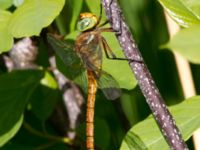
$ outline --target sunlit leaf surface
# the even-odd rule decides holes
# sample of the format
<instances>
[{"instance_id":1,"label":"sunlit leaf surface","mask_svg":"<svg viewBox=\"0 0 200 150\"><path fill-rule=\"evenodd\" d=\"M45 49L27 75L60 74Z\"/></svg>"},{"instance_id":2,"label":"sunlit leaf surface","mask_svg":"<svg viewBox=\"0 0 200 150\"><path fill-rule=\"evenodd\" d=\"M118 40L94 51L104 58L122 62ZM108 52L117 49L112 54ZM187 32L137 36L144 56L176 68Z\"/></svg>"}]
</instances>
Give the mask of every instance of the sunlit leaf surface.
<instances>
[{"instance_id":1,"label":"sunlit leaf surface","mask_svg":"<svg viewBox=\"0 0 200 150\"><path fill-rule=\"evenodd\" d=\"M198 0L188 1L190 0L159 0L159 1L171 17L180 25L184 27L188 27L195 24L200 24L200 4Z\"/></svg>"},{"instance_id":2,"label":"sunlit leaf surface","mask_svg":"<svg viewBox=\"0 0 200 150\"><path fill-rule=\"evenodd\" d=\"M23 121L23 117L22 115L19 119L13 126L9 131L4 134L0 135L0 147L4 145L6 143L17 133L21 126Z\"/></svg>"},{"instance_id":3,"label":"sunlit leaf surface","mask_svg":"<svg viewBox=\"0 0 200 150\"><path fill-rule=\"evenodd\" d=\"M16 9L11 18L11 20L9 23L9 29L10 29L13 36L18 38L26 36L39 35L40 31L41 33L42 28L47 27L55 18L59 14L63 7L65 1L63 0L58 0L54 1L46 0L38 1L40 0L26 0L23 4Z\"/></svg>"},{"instance_id":4,"label":"sunlit leaf surface","mask_svg":"<svg viewBox=\"0 0 200 150\"><path fill-rule=\"evenodd\" d=\"M200 30L200 26L193 26L187 29L184 29L180 31L165 45L162 47L169 48L171 50L175 51L179 53L191 62L194 63L200 63Z\"/></svg>"},{"instance_id":5,"label":"sunlit leaf surface","mask_svg":"<svg viewBox=\"0 0 200 150\"><path fill-rule=\"evenodd\" d=\"M12 5L13 1L14 0L0 0L0 9L6 9L10 7Z\"/></svg>"},{"instance_id":6,"label":"sunlit leaf surface","mask_svg":"<svg viewBox=\"0 0 200 150\"><path fill-rule=\"evenodd\" d=\"M0 10L0 55L3 52L7 51L11 48L13 43L13 39L11 34L8 28L7 27L12 14L10 12L2 10Z\"/></svg>"},{"instance_id":7,"label":"sunlit leaf surface","mask_svg":"<svg viewBox=\"0 0 200 150\"><path fill-rule=\"evenodd\" d=\"M141 149L156 150L161 148L162 146L162 150L168 150L169 148L158 127L153 117L152 116L148 117L148 118L132 127L132 128L127 134L122 143L120 150L136 150ZM183 135L184 140L187 140L198 127L199 129L200 123L200 110L199 112L200 106L200 96L196 96L188 99L181 103L172 107L170 107L170 111L174 117Z\"/></svg>"}]
</instances>

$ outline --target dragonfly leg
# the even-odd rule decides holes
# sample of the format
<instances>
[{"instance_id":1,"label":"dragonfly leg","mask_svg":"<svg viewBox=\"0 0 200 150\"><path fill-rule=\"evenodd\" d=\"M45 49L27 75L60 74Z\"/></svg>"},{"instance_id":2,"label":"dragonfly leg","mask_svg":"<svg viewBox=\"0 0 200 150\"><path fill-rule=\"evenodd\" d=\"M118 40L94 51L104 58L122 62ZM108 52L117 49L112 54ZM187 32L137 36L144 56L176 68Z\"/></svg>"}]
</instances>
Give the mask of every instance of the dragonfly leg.
<instances>
[{"instance_id":1,"label":"dragonfly leg","mask_svg":"<svg viewBox=\"0 0 200 150\"><path fill-rule=\"evenodd\" d=\"M102 32L115 32L111 27L109 28L100 28L99 31Z\"/></svg>"},{"instance_id":2,"label":"dragonfly leg","mask_svg":"<svg viewBox=\"0 0 200 150\"><path fill-rule=\"evenodd\" d=\"M101 33L102 32L114 32L116 35L121 34L121 26L119 30L120 31L114 30L114 29L110 27L111 28L101 28L99 29ZM106 21L104 25L107 23Z\"/></svg>"},{"instance_id":3,"label":"dragonfly leg","mask_svg":"<svg viewBox=\"0 0 200 150\"><path fill-rule=\"evenodd\" d=\"M98 28L103 26L107 24L109 21L107 20L101 24L100 24L102 17L102 3L100 3L100 13L97 24Z\"/></svg>"},{"instance_id":4,"label":"dragonfly leg","mask_svg":"<svg viewBox=\"0 0 200 150\"><path fill-rule=\"evenodd\" d=\"M116 57L116 56L112 51L105 39L104 37L101 37L102 41L103 48L105 52L106 56L108 59L117 60L129 60L125 58L120 58Z\"/></svg>"},{"instance_id":5,"label":"dragonfly leg","mask_svg":"<svg viewBox=\"0 0 200 150\"><path fill-rule=\"evenodd\" d=\"M108 23L110 22L107 20L106 21L99 25L98 28L103 26L107 24Z\"/></svg>"},{"instance_id":6,"label":"dragonfly leg","mask_svg":"<svg viewBox=\"0 0 200 150\"><path fill-rule=\"evenodd\" d=\"M97 26L100 24L102 17L102 3L100 3L100 14L98 19Z\"/></svg>"},{"instance_id":7,"label":"dragonfly leg","mask_svg":"<svg viewBox=\"0 0 200 150\"><path fill-rule=\"evenodd\" d=\"M113 60L125 60L130 62L128 63L135 62L141 63L144 61L140 60L132 59L122 58L115 57L117 56L114 54L112 50L109 46L104 37L101 37L101 39L103 47L105 53L107 58Z\"/></svg>"}]
</instances>

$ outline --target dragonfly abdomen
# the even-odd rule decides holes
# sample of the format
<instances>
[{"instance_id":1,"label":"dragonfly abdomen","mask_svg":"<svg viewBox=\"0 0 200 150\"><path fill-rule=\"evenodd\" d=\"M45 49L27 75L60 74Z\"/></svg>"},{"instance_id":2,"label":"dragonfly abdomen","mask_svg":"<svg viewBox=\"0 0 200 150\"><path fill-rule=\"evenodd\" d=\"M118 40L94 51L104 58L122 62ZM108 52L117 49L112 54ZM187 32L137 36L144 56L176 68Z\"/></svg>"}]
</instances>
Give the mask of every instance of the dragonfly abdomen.
<instances>
[{"instance_id":1,"label":"dragonfly abdomen","mask_svg":"<svg viewBox=\"0 0 200 150\"><path fill-rule=\"evenodd\" d=\"M87 105L86 122L86 145L87 149L92 150L94 150L94 114L95 100L97 89L97 84L93 71L91 71L87 70L88 78L88 92Z\"/></svg>"}]
</instances>

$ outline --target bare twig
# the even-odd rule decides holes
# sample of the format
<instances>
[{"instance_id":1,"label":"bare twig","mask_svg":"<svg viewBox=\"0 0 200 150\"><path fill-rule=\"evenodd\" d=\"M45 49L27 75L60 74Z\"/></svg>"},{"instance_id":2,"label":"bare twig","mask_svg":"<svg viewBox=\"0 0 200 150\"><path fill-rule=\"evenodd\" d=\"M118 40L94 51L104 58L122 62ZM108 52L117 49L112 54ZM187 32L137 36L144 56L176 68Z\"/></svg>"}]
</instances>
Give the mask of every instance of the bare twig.
<instances>
[{"instance_id":1,"label":"bare twig","mask_svg":"<svg viewBox=\"0 0 200 150\"><path fill-rule=\"evenodd\" d=\"M65 107L68 113L69 121L68 125L71 130L69 131L68 132L68 136L70 139L74 139L75 137L75 129L77 124L78 118L81 112L81 107L84 102L84 100L81 94L80 93L79 89L72 83L57 69L56 68L55 56L53 56L49 58L51 66L52 67L56 69L53 69L53 74L54 74L56 79L59 86L59 88L62 92L62 95ZM70 85L70 88L65 87L68 85ZM64 126L66 126L65 124Z\"/></svg>"},{"instance_id":2,"label":"bare twig","mask_svg":"<svg viewBox=\"0 0 200 150\"><path fill-rule=\"evenodd\" d=\"M160 93L154 82L148 69L146 65L143 60L143 59L135 42L132 37L127 25L126 24L123 17L120 9L116 1L117 0L102 0L102 3L105 9L107 17L114 31L116 31L116 35L124 52L125 56L130 60L134 60L129 62L131 68L133 72L134 73L142 92L145 97L148 104L159 127L171 149L178 150L184 150L188 149L187 146L183 140L180 132L176 125L174 120L172 116L168 110Z\"/></svg>"}]
</instances>

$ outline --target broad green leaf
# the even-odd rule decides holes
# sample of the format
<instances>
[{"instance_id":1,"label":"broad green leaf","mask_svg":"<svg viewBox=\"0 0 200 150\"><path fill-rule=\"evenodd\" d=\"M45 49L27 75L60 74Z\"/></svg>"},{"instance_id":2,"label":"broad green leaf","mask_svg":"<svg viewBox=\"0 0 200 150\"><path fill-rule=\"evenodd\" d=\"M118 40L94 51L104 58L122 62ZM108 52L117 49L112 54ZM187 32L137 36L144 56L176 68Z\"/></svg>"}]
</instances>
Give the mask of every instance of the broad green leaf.
<instances>
[{"instance_id":1,"label":"broad green leaf","mask_svg":"<svg viewBox=\"0 0 200 150\"><path fill-rule=\"evenodd\" d=\"M0 0L0 9L6 9L10 7L12 5L13 1L14 0ZM0 16L1 16L1 15L0 14Z\"/></svg>"},{"instance_id":2,"label":"broad green leaf","mask_svg":"<svg viewBox=\"0 0 200 150\"><path fill-rule=\"evenodd\" d=\"M13 36L17 38L23 37L26 36L39 35L42 29L42 28L46 27L58 16L64 5L65 0L41 0L43 1L37 0L27 0L20 6L19 6L13 14L11 20L9 24L9 29L10 29Z\"/></svg>"},{"instance_id":3,"label":"broad green leaf","mask_svg":"<svg viewBox=\"0 0 200 150\"><path fill-rule=\"evenodd\" d=\"M0 10L0 55L3 52L8 51L12 46L13 42L13 38L10 32L7 27L12 14L10 12L2 10Z\"/></svg>"},{"instance_id":4,"label":"broad green leaf","mask_svg":"<svg viewBox=\"0 0 200 150\"><path fill-rule=\"evenodd\" d=\"M70 32L74 31L76 28L76 23L79 17L80 12L82 7L83 0L79 0L79 1L74 0L72 1L71 2L73 6L72 16L70 24Z\"/></svg>"},{"instance_id":5,"label":"broad green leaf","mask_svg":"<svg viewBox=\"0 0 200 150\"><path fill-rule=\"evenodd\" d=\"M100 0L94 0L96 1L92 0L85 0L85 1L87 4L91 12L92 13L96 15L98 17L100 16L101 4L100 6L101 2ZM105 20L106 18L104 14L104 10L103 10L102 11L102 18L100 19ZM102 10L103 8L102 6Z\"/></svg>"},{"instance_id":6,"label":"broad green leaf","mask_svg":"<svg viewBox=\"0 0 200 150\"><path fill-rule=\"evenodd\" d=\"M69 40L75 40L76 38L80 33L80 32L76 30L77 31L72 32L64 37L64 39Z\"/></svg>"},{"instance_id":7,"label":"broad green leaf","mask_svg":"<svg viewBox=\"0 0 200 150\"><path fill-rule=\"evenodd\" d=\"M107 145L108 146L111 136L111 135L108 124L106 121L106 120L96 117L95 120L95 138L96 142L94 143L98 146L96 147L101 147L101 149L106 149ZM105 132L102 132L103 131Z\"/></svg>"},{"instance_id":8,"label":"broad green leaf","mask_svg":"<svg viewBox=\"0 0 200 150\"><path fill-rule=\"evenodd\" d=\"M0 53L5 52L6 52L10 49L12 48L13 42L13 37L12 36L7 29L7 28L3 29L0 29Z\"/></svg>"},{"instance_id":9,"label":"broad green leaf","mask_svg":"<svg viewBox=\"0 0 200 150\"><path fill-rule=\"evenodd\" d=\"M21 126L23 121L23 114L19 119L9 131L2 135L0 135L0 147L4 145L6 143L17 133Z\"/></svg>"},{"instance_id":10,"label":"broad green leaf","mask_svg":"<svg viewBox=\"0 0 200 150\"><path fill-rule=\"evenodd\" d=\"M85 0L85 1L87 4L91 12L97 16L101 15L100 14L100 0L95 0L97 1L91 0Z\"/></svg>"},{"instance_id":11,"label":"broad green leaf","mask_svg":"<svg viewBox=\"0 0 200 150\"><path fill-rule=\"evenodd\" d=\"M58 100L58 93L57 89L58 87L56 82L52 75L50 73L46 72L44 77L41 81L41 83L37 88L33 94L31 98L31 102L32 110L37 117L38 118L43 122L48 119L48 118L51 114L54 108L54 107Z\"/></svg>"},{"instance_id":12,"label":"broad green leaf","mask_svg":"<svg viewBox=\"0 0 200 150\"><path fill-rule=\"evenodd\" d=\"M39 148L46 150L69 150L63 142L56 142L47 138L42 137L34 134L31 132L25 127L27 124L28 123L26 122L19 131L15 137L8 142L2 147L0 149L3 150L32 150L41 149ZM30 115L26 114L27 117L24 119L29 120L31 120L28 124L30 126L38 131L42 134L47 135L41 130L45 128L40 127L39 129L38 126L39 125L42 123L37 120L34 115ZM44 124L46 125L45 127L49 129L51 125L49 124ZM55 131L53 133L49 133L50 132L48 129L48 132L49 134L54 135ZM30 123L31 122L33 123Z\"/></svg>"},{"instance_id":13,"label":"broad green leaf","mask_svg":"<svg viewBox=\"0 0 200 150\"><path fill-rule=\"evenodd\" d=\"M43 72L38 70L26 70L21 71L13 71L13 72L0 75L0 105L0 133L0 137L3 136L9 132L16 124L19 120L24 110L29 98L36 86L39 82L43 75ZM9 138L8 136L5 138Z\"/></svg>"},{"instance_id":14,"label":"broad green leaf","mask_svg":"<svg viewBox=\"0 0 200 150\"><path fill-rule=\"evenodd\" d=\"M200 17L199 10L200 6L198 0L189 1L187 0L158 0L165 9L170 16L180 25L184 27L188 27L195 24L200 24ZM197 2L198 4L199 5L195 6Z\"/></svg>"},{"instance_id":15,"label":"broad green leaf","mask_svg":"<svg viewBox=\"0 0 200 150\"><path fill-rule=\"evenodd\" d=\"M48 87L53 89L57 89L58 87L57 83L53 77L49 72L45 72L45 76L44 77L41 81L41 84Z\"/></svg>"},{"instance_id":16,"label":"broad green leaf","mask_svg":"<svg viewBox=\"0 0 200 150\"><path fill-rule=\"evenodd\" d=\"M138 94L136 94L135 89L133 90L123 90L123 92L120 98L120 105L124 113L124 114L129 122L130 122L131 125L135 124L138 120L138 117L140 113L140 111L144 111L139 108L138 107L137 103L138 99Z\"/></svg>"},{"instance_id":17,"label":"broad green leaf","mask_svg":"<svg viewBox=\"0 0 200 150\"><path fill-rule=\"evenodd\" d=\"M13 4L17 7L18 7L23 4L25 0L13 0Z\"/></svg>"},{"instance_id":18,"label":"broad green leaf","mask_svg":"<svg viewBox=\"0 0 200 150\"><path fill-rule=\"evenodd\" d=\"M152 115L150 117L132 127L127 134L122 143L120 150L130 150L141 149L156 150L161 148L162 146L162 150L168 150L169 148L160 131ZM170 107L170 111L174 117L179 128L183 136L184 140L190 139L189 138L196 129L200 127L200 110L199 112L200 106L200 96L196 96L185 100L181 103L174 106Z\"/></svg>"},{"instance_id":19,"label":"broad green leaf","mask_svg":"<svg viewBox=\"0 0 200 150\"><path fill-rule=\"evenodd\" d=\"M6 26L7 28L8 22L9 21L12 14L8 11L2 10L0 10L0 29L4 29Z\"/></svg>"},{"instance_id":20,"label":"broad green leaf","mask_svg":"<svg viewBox=\"0 0 200 150\"><path fill-rule=\"evenodd\" d=\"M116 79L119 84L121 88L127 89L129 90L134 88L137 84L137 82L129 66L128 61L118 60L111 60L106 58L104 54L103 63L103 70L104 70L110 74ZM123 52L120 46L119 45L117 40L114 34L112 33L107 33L103 35L107 41L109 46L118 58L124 58ZM102 52L104 53L104 51ZM103 51L103 48L102 49Z\"/></svg>"},{"instance_id":21,"label":"broad green leaf","mask_svg":"<svg viewBox=\"0 0 200 150\"><path fill-rule=\"evenodd\" d=\"M123 122L119 116L119 110L113 105L113 101L110 101L106 100L106 97L103 97L103 93L102 92L98 92L96 98L97 99L95 104L95 123L94 121L95 127L95 135L96 143L100 149L104 149L108 150L112 149L114 150L118 150L122 140L125 135L125 131L123 127ZM97 119L105 120L104 121L106 124L105 123L104 127L98 121L96 122ZM99 147L100 145L103 146L108 142L109 139L109 147ZM108 128L105 126L108 126L109 129L105 129ZM103 142L104 142L104 144L100 144ZM101 140L102 141L97 141L97 140ZM102 126L102 130L101 127L101 125Z\"/></svg>"},{"instance_id":22,"label":"broad green leaf","mask_svg":"<svg viewBox=\"0 0 200 150\"><path fill-rule=\"evenodd\" d=\"M190 8L191 8L191 10L195 15L195 17L196 15L199 20L200 18L200 1L198 0L182 0L184 4Z\"/></svg>"},{"instance_id":23,"label":"broad green leaf","mask_svg":"<svg viewBox=\"0 0 200 150\"><path fill-rule=\"evenodd\" d=\"M192 26L192 27L187 29L183 29L176 34L166 45L165 45L161 47L172 49L170 50L176 51L182 55L183 56L190 61L194 63L200 63L200 37L200 26Z\"/></svg>"}]
</instances>

